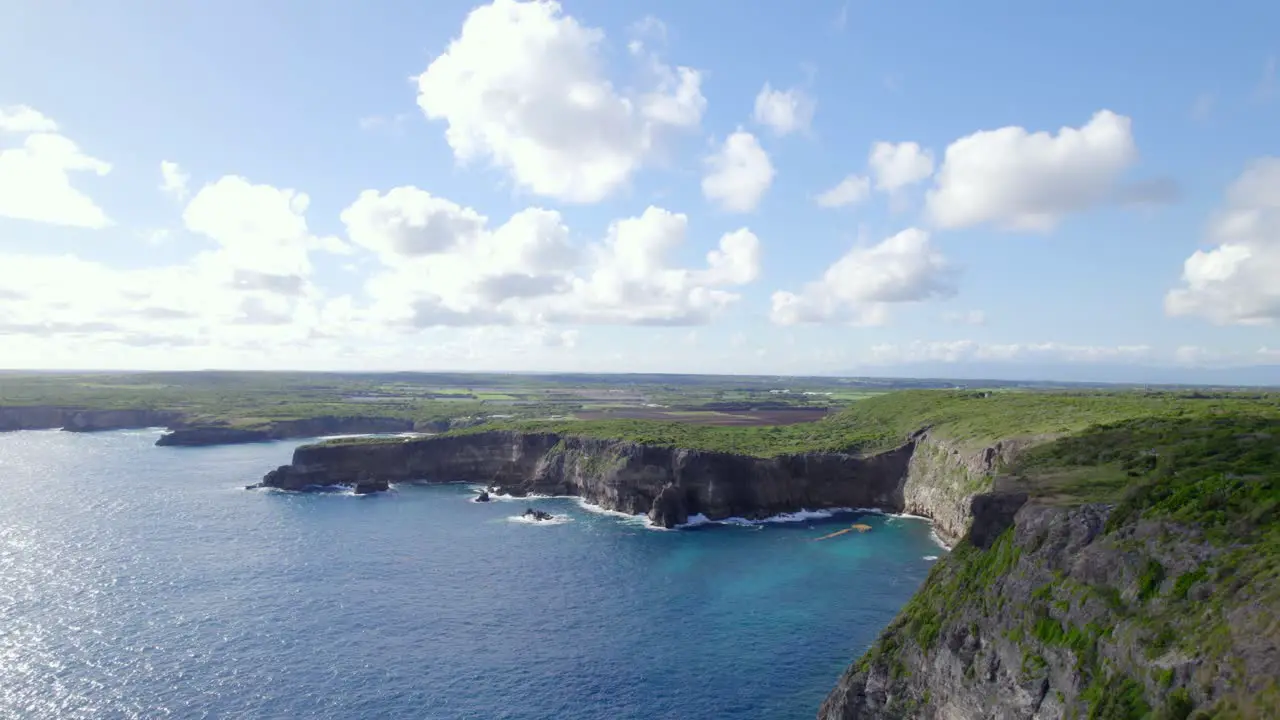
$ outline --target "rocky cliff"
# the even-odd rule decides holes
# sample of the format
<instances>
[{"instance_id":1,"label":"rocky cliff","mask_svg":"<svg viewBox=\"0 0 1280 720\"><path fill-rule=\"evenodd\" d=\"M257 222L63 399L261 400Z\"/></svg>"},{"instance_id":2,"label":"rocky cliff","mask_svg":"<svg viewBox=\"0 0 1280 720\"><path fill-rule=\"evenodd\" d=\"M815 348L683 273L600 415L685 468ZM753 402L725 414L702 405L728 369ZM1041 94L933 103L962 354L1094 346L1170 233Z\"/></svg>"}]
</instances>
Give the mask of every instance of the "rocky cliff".
<instances>
[{"instance_id":1,"label":"rocky cliff","mask_svg":"<svg viewBox=\"0 0 1280 720\"><path fill-rule=\"evenodd\" d=\"M86 432L168 426L179 418L179 414L174 412L139 409L89 409L43 406L16 406L12 407L0 407L0 432L20 430L61 429L77 432Z\"/></svg>"},{"instance_id":2,"label":"rocky cliff","mask_svg":"<svg viewBox=\"0 0 1280 720\"><path fill-rule=\"evenodd\" d=\"M24 430L59 429L74 432L86 432L157 427L170 428L169 432L159 438L156 444L163 446L203 446L349 434L399 433L413 431L442 432L454 424L462 426L475 421L468 419L419 423L400 418L378 417L319 416L299 419L275 420L250 428L235 427L224 423L193 422L177 411L142 409L93 409L51 406L0 406L0 432Z\"/></svg>"},{"instance_id":3,"label":"rocky cliff","mask_svg":"<svg viewBox=\"0 0 1280 720\"><path fill-rule=\"evenodd\" d=\"M267 441L294 438L316 437L325 435L391 433L409 432L415 429L413 421L398 418L370 417L319 416L302 419L273 421L261 427L245 428L214 424L198 424L185 427L178 427L158 439L156 444L162 446L200 446Z\"/></svg>"},{"instance_id":4,"label":"rocky cliff","mask_svg":"<svg viewBox=\"0 0 1280 720\"><path fill-rule=\"evenodd\" d=\"M1280 488L1274 475L1207 474L1229 485L1203 484L1175 459L1165 482L1125 505L1071 502L1055 505L1028 495L1023 476L1002 474L1042 438L1005 441L976 449L921 430L891 451L867 457L835 453L810 453L767 459L542 433L492 432L417 440L315 445L297 448L292 463L267 474L262 485L297 490L312 485L348 484L372 489L386 482L478 482L512 493L572 494L609 509L646 514L657 524L673 528L691 515L761 517L802 508L852 506L911 512L933 518L938 535L957 545L867 653L846 671L819 710L819 720L900 719L1170 720L1280 717L1280 578L1275 562L1280 543L1272 521L1280 505ZM1130 443L1129 476L1142 476L1161 464L1150 449L1177 432L1160 425L1148 440ZM1229 430L1225 434L1265 469L1273 433ZM1115 461L1118 447L1103 435L1073 441L1067 456L1086 464L1092 455ZM1260 500L1232 510L1226 490L1256 494ZM1221 449L1205 454L1213 463L1223 460ZM1215 435L1213 448L1231 448ZM1143 515L1152 502L1164 509ZM1128 438L1133 427L1115 431Z\"/></svg>"},{"instance_id":5,"label":"rocky cliff","mask_svg":"<svg viewBox=\"0 0 1280 720\"><path fill-rule=\"evenodd\" d=\"M935 532L949 544L959 541L968 530L972 517L971 506L974 498L992 489L994 476L1024 449L1044 439L1031 437L1004 440L976 448L942 438L926 428L911 437L914 448L903 489L904 512L932 518Z\"/></svg>"},{"instance_id":6,"label":"rocky cliff","mask_svg":"<svg viewBox=\"0 0 1280 720\"><path fill-rule=\"evenodd\" d=\"M1280 657L1276 600L1257 578L1274 577L1275 568L1230 558L1231 550L1205 541L1193 526L1164 522L1110 522L1113 505L1054 507L1025 502L1025 496L992 496L1004 501L974 503L975 519L969 538L935 568L924 586L860 661L848 669L820 709L819 720L856 720L889 718L988 719L1033 719L1184 720L1188 718L1271 718L1280 708Z\"/></svg>"},{"instance_id":7,"label":"rocky cliff","mask_svg":"<svg viewBox=\"0 0 1280 720\"><path fill-rule=\"evenodd\" d=\"M292 462L267 474L261 485L292 490L321 485L422 481L483 483L510 494L576 495L593 504L631 514L647 513L655 524L673 528L697 513L716 520L731 517L760 518L805 508L862 507L901 511L904 507L902 490L915 443L869 457L832 453L812 453L766 458L635 444L630 442L539 433L492 432L409 440L311 445L296 449Z\"/></svg>"}]
</instances>

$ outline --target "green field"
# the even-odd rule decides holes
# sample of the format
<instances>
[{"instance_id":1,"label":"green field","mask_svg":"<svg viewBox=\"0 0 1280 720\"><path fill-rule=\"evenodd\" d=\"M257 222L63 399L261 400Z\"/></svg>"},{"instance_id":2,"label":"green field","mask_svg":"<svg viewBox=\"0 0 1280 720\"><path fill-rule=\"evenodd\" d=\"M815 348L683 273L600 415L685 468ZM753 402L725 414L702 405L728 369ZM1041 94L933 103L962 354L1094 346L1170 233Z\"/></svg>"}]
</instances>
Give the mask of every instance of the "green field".
<instances>
[{"instance_id":1,"label":"green field","mask_svg":"<svg viewBox=\"0 0 1280 720\"><path fill-rule=\"evenodd\" d=\"M320 416L385 417L430 421L497 416L524 418L572 417L575 412L592 410L647 409L693 420L708 413L797 408L836 410L889 390L916 387L955 387L962 384L943 380L896 380L813 377L661 375L398 373L210 372L92 373L44 373L0 372L0 407L44 405L78 409L154 409L180 412L192 422L252 427L271 422ZM1005 383L1003 387L1031 387L1035 384Z\"/></svg>"},{"instance_id":2,"label":"green field","mask_svg":"<svg viewBox=\"0 0 1280 720\"><path fill-rule=\"evenodd\" d=\"M817 451L875 452L903 444L911 433L928 427L933 434L974 450L1004 438L1069 435L1096 426L1143 418L1182 419L1192 422L1225 416L1280 418L1280 394L1251 392L1085 391L998 392L958 390L908 390L870 396L818 422L781 426L727 427L665 421L630 420L564 421L515 420L492 423L454 432L474 432L490 429L542 431L768 457L783 454Z\"/></svg>"}]
</instances>

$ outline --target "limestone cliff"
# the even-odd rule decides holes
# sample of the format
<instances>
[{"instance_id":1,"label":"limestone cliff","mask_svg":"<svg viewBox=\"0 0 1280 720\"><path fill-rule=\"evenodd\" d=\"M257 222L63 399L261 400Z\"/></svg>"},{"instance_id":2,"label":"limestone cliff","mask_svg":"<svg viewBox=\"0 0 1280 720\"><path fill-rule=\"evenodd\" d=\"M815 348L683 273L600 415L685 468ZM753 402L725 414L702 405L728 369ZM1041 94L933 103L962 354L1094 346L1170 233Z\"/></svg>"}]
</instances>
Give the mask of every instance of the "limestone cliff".
<instances>
[{"instance_id":1,"label":"limestone cliff","mask_svg":"<svg viewBox=\"0 0 1280 720\"><path fill-rule=\"evenodd\" d=\"M292 463L266 474L263 485L296 490L312 485L346 484L376 488L380 482L478 482L512 493L572 494L609 509L648 514L653 522L671 528L697 512L712 518L761 517L798 509L847 506L911 512L933 518L938 534L958 547L937 564L923 587L865 655L846 671L819 711L820 720L935 718L944 720L1096 718L1110 720L1280 717L1280 597L1272 552L1262 552L1256 535L1223 542L1220 529L1211 543L1201 526L1117 510L1110 504L1051 504L1029 499L1017 474L1001 476L1038 437L972 447L921 430L890 452L864 457L838 453L810 453L767 459L543 433L492 432L418 440L305 446L297 449ZM1249 509L1248 521L1263 528L1280 496ZM1235 434L1238 440L1263 458L1266 432ZM1133 475L1157 464L1144 449L1129 466ZM1231 482L1264 482L1243 475ZM1223 502L1206 496L1205 508Z\"/></svg>"},{"instance_id":2,"label":"limestone cliff","mask_svg":"<svg viewBox=\"0 0 1280 720\"><path fill-rule=\"evenodd\" d=\"M196 424L176 428L159 438L156 444L162 446L202 446L254 442L344 434L398 433L413 431L416 427L412 421L398 418L373 417L318 416L293 420L275 420L260 427L244 428L220 424Z\"/></svg>"},{"instance_id":3,"label":"limestone cliff","mask_svg":"<svg viewBox=\"0 0 1280 720\"><path fill-rule=\"evenodd\" d=\"M927 429L912 436L914 447L903 491L904 511L933 519L935 532L949 544L957 543L968 530L971 519L971 505L975 497L992 489L994 476L1022 450L1044 439L1032 437L1002 440L986 446L972 447L942 438Z\"/></svg>"},{"instance_id":4,"label":"limestone cliff","mask_svg":"<svg viewBox=\"0 0 1280 720\"><path fill-rule=\"evenodd\" d=\"M12 406L0 408L0 432L20 430L59 429L76 432L86 432L168 426L179 418L178 412L140 409L90 409L48 406Z\"/></svg>"},{"instance_id":5,"label":"limestone cliff","mask_svg":"<svg viewBox=\"0 0 1280 720\"><path fill-rule=\"evenodd\" d=\"M1250 581L1247 561L1223 577L1205 569L1230 552L1203 540L1193 528L1165 522L1108 523L1113 505L1046 506L1030 503L1020 506L1012 522L981 529L977 520L969 539L935 568L921 590L858 663L846 672L819 711L819 720L852 720L878 718L1003 719L1128 718L1197 718L1273 717L1280 705L1277 612L1260 585ZM1016 502L994 513L1007 515Z\"/></svg>"},{"instance_id":6,"label":"limestone cliff","mask_svg":"<svg viewBox=\"0 0 1280 720\"><path fill-rule=\"evenodd\" d=\"M806 508L863 507L899 512L904 508L902 489L915 443L909 442L894 450L868 457L834 453L810 453L767 458L635 444L630 442L539 433L492 432L399 441L311 445L296 449L292 463L266 474L263 486L294 490L316 485L355 484L373 481L402 482L476 482L513 494L575 495L604 508L633 514L648 513L654 522L669 527L684 523L690 515L701 514L711 519L734 517L758 518Z\"/></svg>"}]
</instances>

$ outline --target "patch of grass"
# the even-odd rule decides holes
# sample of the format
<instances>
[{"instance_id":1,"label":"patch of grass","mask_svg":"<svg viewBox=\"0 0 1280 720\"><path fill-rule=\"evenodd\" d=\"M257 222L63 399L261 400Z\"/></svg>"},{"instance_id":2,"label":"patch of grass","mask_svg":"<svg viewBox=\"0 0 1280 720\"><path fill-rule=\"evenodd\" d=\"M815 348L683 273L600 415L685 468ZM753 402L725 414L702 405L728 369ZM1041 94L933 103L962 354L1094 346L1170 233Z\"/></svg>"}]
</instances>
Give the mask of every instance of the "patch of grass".
<instances>
[{"instance_id":1,"label":"patch of grass","mask_svg":"<svg viewBox=\"0 0 1280 720\"><path fill-rule=\"evenodd\" d=\"M1152 709L1145 699L1144 686L1124 673L1115 673L1103 683L1096 682L1086 689L1083 695L1089 706L1088 720L1147 720Z\"/></svg>"},{"instance_id":2,"label":"patch of grass","mask_svg":"<svg viewBox=\"0 0 1280 720\"><path fill-rule=\"evenodd\" d=\"M1204 567L1200 567L1193 570L1179 575L1175 582L1170 595L1172 599L1179 600L1184 600L1193 586L1209 578L1207 571Z\"/></svg>"},{"instance_id":3,"label":"patch of grass","mask_svg":"<svg viewBox=\"0 0 1280 720\"><path fill-rule=\"evenodd\" d=\"M1156 560L1148 558L1138 582L1138 601L1146 601L1157 595L1165 579L1166 573L1164 566Z\"/></svg>"},{"instance_id":4,"label":"patch of grass","mask_svg":"<svg viewBox=\"0 0 1280 720\"><path fill-rule=\"evenodd\" d=\"M1100 435L1088 429L1126 422L1143 423L1154 419L1195 421L1225 413L1280 418L1280 395L1225 393L1208 398L1192 393L1154 392L1034 392L1012 391L910 390L882 394L864 399L820 421L795 425L743 427L707 426L657 420L527 421L493 423L485 428L554 432L664 446L727 452L764 457L807 452L875 453L903 444L911 434L924 428L962 448L979 449L1001 438ZM1056 482L1075 494L1111 498L1132 481L1123 470L1110 468L1112 457L1096 457L1094 444L1069 439L1019 465L1022 475L1040 477L1041 490L1052 489L1054 473L1061 475ZM1128 430L1101 433L1113 446L1130 442Z\"/></svg>"}]
</instances>

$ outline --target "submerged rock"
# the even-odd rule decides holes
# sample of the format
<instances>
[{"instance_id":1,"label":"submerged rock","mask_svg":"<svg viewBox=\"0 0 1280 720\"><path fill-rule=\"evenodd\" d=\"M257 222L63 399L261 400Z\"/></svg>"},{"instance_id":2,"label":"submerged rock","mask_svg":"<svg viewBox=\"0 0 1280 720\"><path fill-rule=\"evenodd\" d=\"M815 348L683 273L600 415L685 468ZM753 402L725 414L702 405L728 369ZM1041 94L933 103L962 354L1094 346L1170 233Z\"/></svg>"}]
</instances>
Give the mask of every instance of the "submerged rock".
<instances>
[{"instance_id":1,"label":"submerged rock","mask_svg":"<svg viewBox=\"0 0 1280 720\"><path fill-rule=\"evenodd\" d=\"M537 521L544 521L554 519L553 515L544 511L528 508L522 514L523 517L528 517Z\"/></svg>"},{"instance_id":2,"label":"submerged rock","mask_svg":"<svg viewBox=\"0 0 1280 720\"><path fill-rule=\"evenodd\" d=\"M476 502L490 502L490 497L488 491L482 489L479 494L475 499Z\"/></svg>"}]
</instances>

